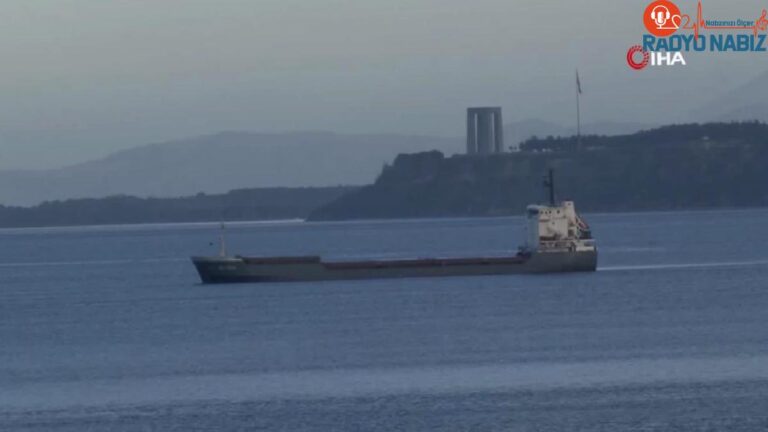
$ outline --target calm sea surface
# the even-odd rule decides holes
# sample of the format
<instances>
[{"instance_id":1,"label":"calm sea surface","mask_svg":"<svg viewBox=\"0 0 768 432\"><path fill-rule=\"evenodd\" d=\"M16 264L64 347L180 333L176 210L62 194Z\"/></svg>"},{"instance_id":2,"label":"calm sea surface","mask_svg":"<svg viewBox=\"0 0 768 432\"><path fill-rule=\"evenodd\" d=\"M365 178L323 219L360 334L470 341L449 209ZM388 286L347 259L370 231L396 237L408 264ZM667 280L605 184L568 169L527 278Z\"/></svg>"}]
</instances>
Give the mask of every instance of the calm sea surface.
<instances>
[{"instance_id":1,"label":"calm sea surface","mask_svg":"<svg viewBox=\"0 0 768 432\"><path fill-rule=\"evenodd\" d=\"M768 429L768 210L587 215L599 242L599 272L589 274L202 286L187 256L216 253L217 224L0 230L0 431L225 431L264 430L605 431L689 431L710 430L751 431ZM230 252L257 255L318 254L335 259L512 254L524 237L520 218L332 223L239 223L226 226Z\"/></svg>"}]
</instances>

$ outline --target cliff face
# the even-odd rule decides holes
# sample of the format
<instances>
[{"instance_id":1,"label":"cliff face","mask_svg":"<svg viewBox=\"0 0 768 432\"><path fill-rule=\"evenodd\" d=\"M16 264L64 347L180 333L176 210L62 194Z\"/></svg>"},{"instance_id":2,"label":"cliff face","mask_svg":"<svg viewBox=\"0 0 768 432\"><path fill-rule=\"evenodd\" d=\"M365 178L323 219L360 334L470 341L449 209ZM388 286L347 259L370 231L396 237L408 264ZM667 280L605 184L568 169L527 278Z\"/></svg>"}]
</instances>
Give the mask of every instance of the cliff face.
<instances>
[{"instance_id":1,"label":"cliff face","mask_svg":"<svg viewBox=\"0 0 768 432\"><path fill-rule=\"evenodd\" d=\"M595 136L583 137L579 149L574 138L532 139L523 144L523 152L488 156L454 156L446 159L439 151L397 156L392 166L386 166L374 184L349 193L313 212L309 219L319 220L459 216L488 216L521 213L527 204L546 201L541 179L548 168L555 168L558 199L574 199L582 211L609 211L764 206L768 204L768 127L760 122L672 126L625 136L609 137Z\"/></svg>"}]
</instances>

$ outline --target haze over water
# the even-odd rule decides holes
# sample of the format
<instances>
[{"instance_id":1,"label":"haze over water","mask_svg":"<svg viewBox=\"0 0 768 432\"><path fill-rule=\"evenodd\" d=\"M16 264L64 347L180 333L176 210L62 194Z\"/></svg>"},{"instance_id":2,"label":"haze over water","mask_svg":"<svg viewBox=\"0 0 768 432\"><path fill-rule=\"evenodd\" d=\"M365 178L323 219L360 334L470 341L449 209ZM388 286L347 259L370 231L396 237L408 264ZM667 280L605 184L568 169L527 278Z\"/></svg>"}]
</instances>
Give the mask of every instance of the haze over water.
<instances>
[{"instance_id":1,"label":"haze over water","mask_svg":"<svg viewBox=\"0 0 768 432\"><path fill-rule=\"evenodd\" d=\"M760 80L740 96L733 92L766 72L764 53L686 54L687 67L649 68L639 73L627 67L625 57L629 47L642 42L644 2L497 0L330 0L322 2L279 0L210 0L105 2L4 0L0 6L0 53L7 61L0 82L0 170L51 168L101 158L115 151L151 143L230 130L273 131L330 130L345 133L397 133L462 137L466 106L480 105L503 106L506 122L536 118L574 128L574 69L579 68L584 89L582 119L584 123L611 121L657 125L684 121L731 120L723 106L758 108L759 114L745 117L765 119ZM761 0L704 0L703 5L706 19L756 19L766 4ZM678 2L684 13L695 14L696 1Z\"/></svg>"},{"instance_id":2,"label":"haze over water","mask_svg":"<svg viewBox=\"0 0 768 432\"><path fill-rule=\"evenodd\" d=\"M0 431L164 430L442 430L755 430L768 427L768 290L767 210L588 215L600 244L600 270L591 274L280 284L201 286L187 255L215 253L216 224L0 230ZM230 252L260 254L318 253L335 258L493 254L510 253L523 238L521 218L501 218L311 224L299 222L232 224L227 228Z\"/></svg>"}]
</instances>

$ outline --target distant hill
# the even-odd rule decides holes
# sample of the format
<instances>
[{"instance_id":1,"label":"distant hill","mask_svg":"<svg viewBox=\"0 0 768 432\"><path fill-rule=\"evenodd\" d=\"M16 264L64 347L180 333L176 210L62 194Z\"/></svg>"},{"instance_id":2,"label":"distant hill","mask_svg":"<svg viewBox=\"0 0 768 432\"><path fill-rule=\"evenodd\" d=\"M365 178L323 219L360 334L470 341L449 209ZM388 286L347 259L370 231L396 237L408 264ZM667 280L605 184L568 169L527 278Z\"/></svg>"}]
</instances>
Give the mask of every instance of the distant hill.
<instances>
[{"instance_id":1,"label":"distant hill","mask_svg":"<svg viewBox=\"0 0 768 432\"><path fill-rule=\"evenodd\" d=\"M768 123L768 89L765 84L768 80L768 72L764 72L750 81L732 88L723 89L720 93L713 94L713 98L704 105L692 111L689 117L703 121L749 121L756 120Z\"/></svg>"},{"instance_id":2,"label":"distant hill","mask_svg":"<svg viewBox=\"0 0 768 432\"><path fill-rule=\"evenodd\" d=\"M78 199L46 202L30 208L0 206L0 227L27 227L178 222L208 222L254 220L303 219L314 209L329 202L355 189L350 187L327 187L323 188L276 188L235 190L224 194L210 195L202 194L179 198L140 198L128 196L117 196L95 199Z\"/></svg>"},{"instance_id":3,"label":"distant hill","mask_svg":"<svg viewBox=\"0 0 768 432\"><path fill-rule=\"evenodd\" d=\"M216 134L143 146L115 153L105 158L56 169L33 171L0 171L0 204L28 206L47 200L59 200L77 198L98 198L116 195L130 195L140 197L172 197L204 193L222 193L236 188L297 187L370 184L383 165L393 160L397 154L437 150L448 155L465 152L465 137L453 138L388 134L368 135L345 135L327 132L311 132L272 134L245 132L224 132ZM574 129L539 120L525 120L507 124L505 141L508 148L532 136L566 136L575 133ZM628 133L644 128L640 124L603 122L584 125L584 132L607 134Z\"/></svg>"},{"instance_id":4,"label":"distant hill","mask_svg":"<svg viewBox=\"0 0 768 432\"><path fill-rule=\"evenodd\" d=\"M313 212L309 219L318 220L460 216L482 216L520 214L527 204L545 200L540 180L549 167L556 170L559 197L575 199L580 209L590 211L652 210L758 206L768 206L768 124L753 122L678 125L664 127L623 136L584 136L579 150L575 137L530 139L523 143L521 152L501 155L446 157L439 152L399 155L391 166L385 167L375 183L345 195Z\"/></svg>"},{"instance_id":5,"label":"distant hill","mask_svg":"<svg viewBox=\"0 0 768 432\"><path fill-rule=\"evenodd\" d=\"M242 132L226 132L201 137L148 145L115 153L105 158L58 169L37 171L0 171L0 205L34 205L46 200L77 198L97 198L120 194L134 195L140 197L170 197L206 193L222 193L232 189L248 187L296 187L370 183L384 164L392 160L398 153L420 151L439 150L447 154L463 151L463 139L420 136L390 135L345 135L321 132L270 134Z\"/></svg>"}]
</instances>

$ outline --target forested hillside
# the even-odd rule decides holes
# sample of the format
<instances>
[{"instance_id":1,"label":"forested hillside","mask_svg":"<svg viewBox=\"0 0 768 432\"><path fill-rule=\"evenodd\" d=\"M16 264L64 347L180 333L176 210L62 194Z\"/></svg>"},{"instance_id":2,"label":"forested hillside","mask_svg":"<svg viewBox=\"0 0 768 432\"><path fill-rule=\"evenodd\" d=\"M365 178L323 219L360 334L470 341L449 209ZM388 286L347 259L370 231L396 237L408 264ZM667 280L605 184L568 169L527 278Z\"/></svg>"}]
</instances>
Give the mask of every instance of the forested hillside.
<instances>
[{"instance_id":1,"label":"forested hillside","mask_svg":"<svg viewBox=\"0 0 768 432\"><path fill-rule=\"evenodd\" d=\"M562 137L531 138L523 143L521 152L486 156L456 156L447 158L439 152L399 155L392 165L386 166L374 184L352 192L318 209L309 218L318 220L335 219L455 216L480 216L518 214L530 203L545 201L541 178L549 168L555 169L558 199L573 198L581 210L592 211L649 210L760 206L768 206L768 126L761 122L676 125L620 136Z\"/></svg>"}]
</instances>

